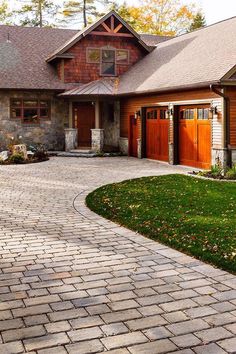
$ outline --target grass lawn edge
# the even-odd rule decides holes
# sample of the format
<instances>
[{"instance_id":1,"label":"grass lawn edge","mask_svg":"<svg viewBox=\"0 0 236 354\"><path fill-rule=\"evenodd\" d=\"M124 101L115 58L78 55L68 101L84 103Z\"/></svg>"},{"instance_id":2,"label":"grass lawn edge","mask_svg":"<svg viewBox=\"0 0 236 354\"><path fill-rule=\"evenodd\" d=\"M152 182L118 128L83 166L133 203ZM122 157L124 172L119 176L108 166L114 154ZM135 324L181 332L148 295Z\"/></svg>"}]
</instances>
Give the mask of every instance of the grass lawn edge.
<instances>
[{"instance_id":1,"label":"grass lawn edge","mask_svg":"<svg viewBox=\"0 0 236 354\"><path fill-rule=\"evenodd\" d=\"M182 175L174 174L172 175L159 176L151 177L144 177L135 179L131 179L121 182L108 184L100 187L88 194L86 198L86 204L92 211L105 218L119 225L138 233L147 238L158 242L169 247L177 250L187 255L195 258L200 260L213 266L230 272L236 274L236 257L231 261L218 256L216 249L218 246L220 249L220 245L214 244L212 254L208 249L207 252L203 252L195 246L191 249L187 247L183 247L183 245L176 242L171 241L167 238L159 237L155 234L155 237L152 237L148 231L143 232L136 226L138 225L131 222L131 224L129 219L124 221L119 215L116 215L116 209L109 214L109 208L104 212L102 208L103 205L100 199L104 194L108 190L114 188L114 186L120 186L131 183L138 183L142 180L144 181L150 179L181 178L175 176L184 176ZM204 179L189 175L185 175L184 178L194 181L201 181L204 183L208 183L217 185L222 187L222 184L216 182L222 182L219 180L214 180ZM232 186L236 187L236 185L229 182L223 185ZM233 239L233 247L235 244L235 240ZM222 192L223 196L224 194L223 190ZM113 218L111 215L113 212ZM194 239L195 235L192 236ZM115 204L115 209L117 206ZM128 205L126 202L126 206ZM236 253L236 246L235 251Z\"/></svg>"}]
</instances>

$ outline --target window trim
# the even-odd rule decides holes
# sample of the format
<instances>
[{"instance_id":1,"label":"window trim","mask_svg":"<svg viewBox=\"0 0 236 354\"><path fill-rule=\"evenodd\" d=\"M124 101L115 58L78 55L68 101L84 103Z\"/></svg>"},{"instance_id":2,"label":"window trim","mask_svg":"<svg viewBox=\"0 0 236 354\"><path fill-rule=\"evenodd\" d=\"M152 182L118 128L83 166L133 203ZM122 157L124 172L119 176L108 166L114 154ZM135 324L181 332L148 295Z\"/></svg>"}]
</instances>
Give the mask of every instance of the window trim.
<instances>
[{"instance_id":1,"label":"window trim","mask_svg":"<svg viewBox=\"0 0 236 354\"><path fill-rule=\"evenodd\" d=\"M112 77L117 76L116 58L116 49L114 48L100 48L100 76L107 76ZM114 74L103 74L102 71L102 65L108 63L113 64L113 62L103 62L102 59L102 52L105 51L113 51L114 53Z\"/></svg>"},{"instance_id":2,"label":"window trim","mask_svg":"<svg viewBox=\"0 0 236 354\"><path fill-rule=\"evenodd\" d=\"M86 63L89 64L99 65L100 67L100 76L108 76L112 77L117 76L117 65L122 66L126 66L130 64L130 50L128 49L119 48L107 47L99 47L101 48L95 47L87 47L86 50ZM114 51L115 59L114 63L115 67L115 73L113 74L103 74L102 71L102 63L103 65L102 56L102 51L104 50L109 50ZM99 62L94 62L90 60L89 59L89 54L88 56L89 50L99 50L100 55L99 56ZM121 63L118 61L117 60L117 52L119 51L123 51L127 52L127 63Z\"/></svg>"},{"instance_id":3,"label":"window trim","mask_svg":"<svg viewBox=\"0 0 236 354\"><path fill-rule=\"evenodd\" d=\"M87 47L86 50L86 63L93 64L97 65L100 64L101 60L101 48L93 47ZM89 50L99 50L99 60L98 62L94 62L89 60Z\"/></svg>"},{"instance_id":4,"label":"window trim","mask_svg":"<svg viewBox=\"0 0 236 354\"><path fill-rule=\"evenodd\" d=\"M120 49L116 49L116 64L119 65L129 65L130 63L130 50L126 49L118 48ZM127 52L128 56L127 54L127 63L119 63L117 60L117 52L119 51L123 51Z\"/></svg>"},{"instance_id":5,"label":"window trim","mask_svg":"<svg viewBox=\"0 0 236 354\"><path fill-rule=\"evenodd\" d=\"M17 98L10 98L10 119L13 120L20 120L22 124L27 125L39 125L41 120L45 121L46 120L50 120L51 118L51 101L47 99L38 99ZM28 110L26 109L36 109L38 118L37 117L37 122L25 122L24 119L24 110ZM12 114L12 110L14 109L20 109L21 113L21 115L17 117L13 117ZM37 102L37 106L25 106L24 103L26 101L33 101ZM42 116L40 115L41 109L48 109L48 116ZM47 108L43 107L39 102L43 101L47 102L48 106ZM18 107L13 104L14 101L19 101L22 103Z\"/></svg>"}]
</instances>

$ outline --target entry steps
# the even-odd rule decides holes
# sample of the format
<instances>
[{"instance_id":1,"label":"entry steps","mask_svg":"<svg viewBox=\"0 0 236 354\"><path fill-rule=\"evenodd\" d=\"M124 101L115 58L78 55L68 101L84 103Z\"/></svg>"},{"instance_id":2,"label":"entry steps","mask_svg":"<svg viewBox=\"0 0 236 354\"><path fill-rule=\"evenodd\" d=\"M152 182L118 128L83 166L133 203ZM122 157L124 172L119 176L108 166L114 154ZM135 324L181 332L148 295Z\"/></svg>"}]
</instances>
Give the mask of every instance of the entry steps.
<instances>
[{"instance_id":1,"label":"entry steps","mask_svg":"<svg viewBox=\"0 0 236 354\"><path fill-rule=\"evenodd\" d=\"M104 153L94 152L90 150L80 149L76 149L74 150L70 150L69 152L61 151L50 151L47 153L51 156L68 157L81 157L86 158L101 157L118 156L122 156L122 154L120 153Z\"/></svg>"}]
</instances>

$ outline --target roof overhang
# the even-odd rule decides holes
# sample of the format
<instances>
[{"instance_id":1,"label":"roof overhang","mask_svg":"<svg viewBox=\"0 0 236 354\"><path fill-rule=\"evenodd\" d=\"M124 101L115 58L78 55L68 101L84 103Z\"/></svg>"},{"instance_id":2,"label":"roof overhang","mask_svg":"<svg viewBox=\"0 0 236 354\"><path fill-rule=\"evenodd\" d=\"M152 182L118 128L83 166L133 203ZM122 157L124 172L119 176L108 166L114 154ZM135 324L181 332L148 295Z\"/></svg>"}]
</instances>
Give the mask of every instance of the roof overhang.
<instances>
[{"instance_id":1,"label":"roof overhang","mask_svg":"<svg viewBox=\"0 0 236 354\"><path fill-rule=\"evenodd\" d=\"M124 96L135 96L146 95L150 95L158 93L159 94L171 92L175 92L192 90L197 89L210 88L210 85L219 85L220 83L220 81L211 81L207 82L203 82L194 84L186 85L182 85L164 88L160 88L147 90L143 91L127 92L125 93L119 92L118 91L117 96L123 97Z\"/></svg>"}]
</instances>

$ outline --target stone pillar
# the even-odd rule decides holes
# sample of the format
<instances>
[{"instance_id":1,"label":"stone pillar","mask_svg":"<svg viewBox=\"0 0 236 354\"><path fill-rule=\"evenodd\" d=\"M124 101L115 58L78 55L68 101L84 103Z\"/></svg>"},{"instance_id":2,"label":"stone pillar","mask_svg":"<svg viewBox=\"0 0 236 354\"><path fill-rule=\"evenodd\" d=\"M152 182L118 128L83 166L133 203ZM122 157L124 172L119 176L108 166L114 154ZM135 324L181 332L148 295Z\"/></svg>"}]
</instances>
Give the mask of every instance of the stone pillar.
<instances>
[{"instance_id":1,"label":"stone pillar","mask_svg":"<svg viewBox=\"0 0 236 354\"><path fill-rule=\"evenodd\" d=\"M128 155L129 149L129 145L128 138L120 137L119 140L119 148L120 152L124 155Z\"/></svg>"},{"instance_id":2,"label":"stone pillar","mask_svg":"<svg viewBox=\"0 0 236 354\"><path fill-rule=\"evenodd\" d=\"M66 128L65 130L64 128L65 134L65 151L69 151L77 148L77 129L70 128Z\"/></svg>"},{"instance_id":3,"label":"stone pillar","mask_svg":"<svg viewBox=\"0 0 236 354\"><path fill-rule=\"evenodd\" d=\"M138 139L137 140L137 157L141 159L142 157L142 145L141 138L140 138Z\"/></svg>"},{"instance_id":4,"label":"stone pillar","mask_svg":"<svg viewBox=\"0 0 236 354\"><path fill-rule=\"evenodd\" d=\"M91 129L92 142L91 149L92 151L97 152L101 152L103 151L104 141L104 129Z\"/></svg>"},{"instance_id":5,"label":"stone pillar","mask_svg":"<svg viewBox=\"0 0 236 354\"><path fill-rule=\"evenodd\" d=\"M213 167L215 165L219 165L225 170L226 170L228 163L228 149L224 148L223 149L217 148L212 148L212 159L211 163Z\"/></svg>"},{"instance_id":6,"label":"stone pillar","mask_svg":"<svg viewBox=\"0 0 236 354\"><path fill-rule=\"evenodd\" d=\"M169 112L169 137L168 135L169 143L169 164L171 164L173 165L175 161L174 160L174 108L173 104L169 104L168 108Z\"/></svg>"}]
</instances>

